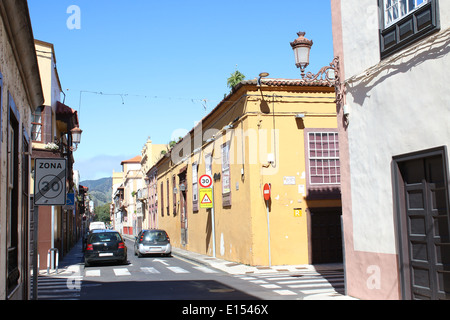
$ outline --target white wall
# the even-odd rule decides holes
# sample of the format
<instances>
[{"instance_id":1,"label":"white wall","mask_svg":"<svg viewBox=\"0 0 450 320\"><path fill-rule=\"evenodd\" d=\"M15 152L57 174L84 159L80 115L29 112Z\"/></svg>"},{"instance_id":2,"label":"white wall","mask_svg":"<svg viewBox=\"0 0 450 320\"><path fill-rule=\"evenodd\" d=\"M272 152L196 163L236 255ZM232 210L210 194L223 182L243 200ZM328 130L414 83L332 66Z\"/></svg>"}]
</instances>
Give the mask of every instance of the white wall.
<instances>
[{"instance_id":1,"label":"white wall","mask_svg":"<svg viewBox=\"0 0 450 320\"><path fill-rule=\"evenodd\" d=\"M372 12L377 11L376 1L342 1L342 12L345 77L347 81L347 104L351 107L350 124L348 129L350 156L352 212L355 250L382 253L396 253L396 240L394 224L391 166L393 156L444 145L450 146L450 91L448 87L450 75L447 71L450 64L450 1L439 1L440 9L441 31L432 35L381 61L379 52L378 17L374 20Z\"/></svg>"}]
</instances>

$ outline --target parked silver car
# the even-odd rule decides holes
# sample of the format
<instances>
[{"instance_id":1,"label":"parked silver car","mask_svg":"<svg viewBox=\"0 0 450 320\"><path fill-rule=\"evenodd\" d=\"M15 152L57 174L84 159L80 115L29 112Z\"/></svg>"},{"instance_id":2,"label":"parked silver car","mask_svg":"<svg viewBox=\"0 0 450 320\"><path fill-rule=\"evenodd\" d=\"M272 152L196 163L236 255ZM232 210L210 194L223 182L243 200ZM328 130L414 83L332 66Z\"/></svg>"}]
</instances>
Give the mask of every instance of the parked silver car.
<instances>
[{"instance_id":1,"label":"parked silver car","mask_svg":"<svg viewBox=\"0 0 450 320\"><path fill-rule=\"evenodd\" d=\"M167 256L171 256L172 249L169 236L167 235L166 231L159 229L153 229L151 230L143 230L136 236L134 246L134 252L138 257L142 257L144 255L155 254L159 254Z\"/></svg>"}]
</instances>

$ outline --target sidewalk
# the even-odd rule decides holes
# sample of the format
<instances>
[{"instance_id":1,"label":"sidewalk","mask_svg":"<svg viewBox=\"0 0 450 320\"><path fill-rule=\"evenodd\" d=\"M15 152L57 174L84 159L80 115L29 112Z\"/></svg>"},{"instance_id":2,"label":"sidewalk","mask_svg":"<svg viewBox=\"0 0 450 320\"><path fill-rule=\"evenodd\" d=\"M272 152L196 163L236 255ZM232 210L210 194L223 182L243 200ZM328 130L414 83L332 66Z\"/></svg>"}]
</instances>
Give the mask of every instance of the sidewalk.
<instances>
[{"instance_id":1,"label":"sidewalk","mask_svg":"<svg viewBox=\"0 0 450 320\"><path fill-rule=\"evenodd\" d=\"M301 270L306 271L313 271L317 269L311 265L299 265L267 266L251 266L221 259L216 257L217 258L173 247L172 252L173 255L207 266L217 269L230 274L238 274L261 273L293 272ZM341 269L343 264L330 264L330 265L323 266L328 269Z\"/></svg>"}]
</instances>

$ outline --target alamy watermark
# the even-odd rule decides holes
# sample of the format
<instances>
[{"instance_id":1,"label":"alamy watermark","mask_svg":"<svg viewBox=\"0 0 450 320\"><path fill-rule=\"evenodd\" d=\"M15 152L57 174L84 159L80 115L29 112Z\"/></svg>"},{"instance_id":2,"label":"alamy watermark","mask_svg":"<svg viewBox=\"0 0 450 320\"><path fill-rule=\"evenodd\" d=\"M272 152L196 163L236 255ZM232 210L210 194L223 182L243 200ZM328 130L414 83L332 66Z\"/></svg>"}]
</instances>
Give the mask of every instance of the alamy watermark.
<instances>
[{"instance_id":1,"label":"alamy watermark","mask_svg":"<svg viewBox=\"0 0 450 320\"><path fill-rule=\"evenodd\" d=\"M280 152L280 129L275 129L251 128L244 130L240 128L235 128L221 129L211 128L204 131L200 122L195 127L192 135L188 133L174 145L170 152L170 156L173 163L204 163L207 155L212 154L213 163L222 164L226 161L228 165L235 164L259 164L265 166L264 174L269 175L276 174L279 168L278 164ZM226 158L224 158L224 145L227 145ZM178 129L173 132L182 132L182 129Z\"/></svg>"},{"instance_id":2,"label":"alamy watermark","mask_svg":"<svg viewBox=\"0 0 450 320\"><path fill-rule=\"evenodd\" d=\"M79 6L77 5L71 5L67 8L66 13L70 15L66 21L66 25L69 30L80 30L81 28L81 10Z\"/></svg>"}]
</instances>

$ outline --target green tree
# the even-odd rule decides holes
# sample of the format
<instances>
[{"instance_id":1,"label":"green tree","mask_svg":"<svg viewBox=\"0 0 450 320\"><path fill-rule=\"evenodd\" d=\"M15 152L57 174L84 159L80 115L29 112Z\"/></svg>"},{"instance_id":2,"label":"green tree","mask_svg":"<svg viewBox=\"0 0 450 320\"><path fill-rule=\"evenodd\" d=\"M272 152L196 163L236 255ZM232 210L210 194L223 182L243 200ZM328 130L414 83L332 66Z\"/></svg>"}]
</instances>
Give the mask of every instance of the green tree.
<instances>
[{"instance_id":1,"label":"green tree","mask_svg":"<svg viewBox=\"0 0 450 320\"><path fill-rule=\"evenodd\" d=\"M106 223L110 223L110 205L111 204L107 203L101 206L95 207L94 212L96 217L96 221L101 221Z\"/></svg>"},{"instance_id":2,"label":"green tree","mask_svg":"<svg viewBox=\"0 0 450 320\"><path fill-rule=\"evenodd\" d=\"M241 82L241 81L245 79L245 75L242 74L242 73L237 70L235 72L231 74L231 75L227 80L227 86L231 88L232 89Z\"/></svg>"}]
</instances>

